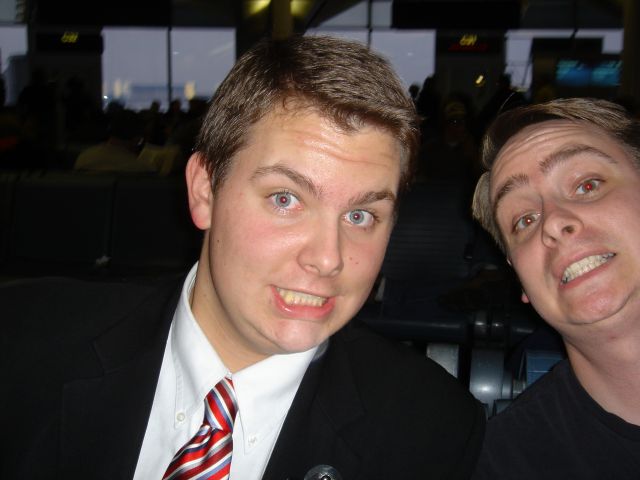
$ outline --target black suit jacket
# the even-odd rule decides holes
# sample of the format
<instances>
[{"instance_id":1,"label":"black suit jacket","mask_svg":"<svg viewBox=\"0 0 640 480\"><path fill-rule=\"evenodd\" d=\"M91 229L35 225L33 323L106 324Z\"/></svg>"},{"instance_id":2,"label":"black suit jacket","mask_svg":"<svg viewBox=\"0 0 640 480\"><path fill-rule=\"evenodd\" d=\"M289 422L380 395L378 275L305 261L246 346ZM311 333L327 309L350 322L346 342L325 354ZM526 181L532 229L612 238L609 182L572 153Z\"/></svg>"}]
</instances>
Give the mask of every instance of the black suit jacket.
<instances>
[{"instance_id":1,"label":"black suit jacket","mask_svg":"<svg viewBox=\"0 0 640 480\"><path fill-rule=\"evenodd\" d=\"M152 285L106 284L53 279L13 283L0 289L0 303L2 311L1 384L7 389L0 397L6 425L1 430L0 479L129 479L133 476L151 408L168 333L182 283L180 278ZM484 412L477 402L443 369L405 347L390 342L362 328L347 326L331 338L326 353L308 367L286 419L263 477L267 480L301 479L315 465L331 465L345 480L453 478L468 478L475 464L484 431Z\"/></svg>"}]
</instances>

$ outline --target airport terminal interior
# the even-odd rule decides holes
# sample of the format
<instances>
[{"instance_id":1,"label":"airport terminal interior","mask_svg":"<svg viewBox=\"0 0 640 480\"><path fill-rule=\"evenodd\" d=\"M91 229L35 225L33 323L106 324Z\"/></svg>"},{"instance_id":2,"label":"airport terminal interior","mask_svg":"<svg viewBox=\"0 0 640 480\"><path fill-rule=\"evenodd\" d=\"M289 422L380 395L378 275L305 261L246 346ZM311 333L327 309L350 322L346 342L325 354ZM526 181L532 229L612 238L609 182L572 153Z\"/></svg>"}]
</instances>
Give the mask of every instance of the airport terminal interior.
<instances>
[{"instance_id":1,"label":"airport terminal interior","mask_svg":"<svg viewBox=\"0 0 640 480\"><path fill-rule=\"evenodd\" d=\"M612 100L640 116L640 67L634 52L640 41L640 6L633 0L101 0L94 2L80 0L13 0L0 3L0 283L42 276L71 276L91 281L150 282L162 275L185 273L197 259L202 237L189 218L183 173L210 98L238 56L265 35L333 35L361 41L388 58L404 82L422 118L421 155L416 177L404 199L375 290L355 320L425 352L465 384L486 407L489 417L498 412L565 355L561 342L529 306L521 303L519 282L492 240L470 216L470 199L480 171L479 144L487 125L503 110L560 97L587 96Z\"/></svg>"}]
</instances>

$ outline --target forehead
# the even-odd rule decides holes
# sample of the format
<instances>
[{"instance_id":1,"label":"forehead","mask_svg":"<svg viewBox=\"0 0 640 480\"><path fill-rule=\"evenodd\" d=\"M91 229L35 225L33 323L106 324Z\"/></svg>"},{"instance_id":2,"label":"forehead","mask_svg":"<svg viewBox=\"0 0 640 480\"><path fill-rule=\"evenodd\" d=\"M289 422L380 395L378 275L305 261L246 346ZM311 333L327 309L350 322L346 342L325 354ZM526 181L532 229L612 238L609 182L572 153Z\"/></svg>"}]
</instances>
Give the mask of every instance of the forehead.
<instances>
[{"instance_id":1,"label":"forehead","mask_svg":"<svg viewBox=\"0 0 640 480\"><path fill-rule=\"evenodd\" d=\"M281 164L314 176L317 181L329 181L344 180L356 184L377 179L385 184L396 182L395 188L399 182L401 163L401 151L399 143L395 137L385 130L375 126L366 124L357 129L346 130L335 124L331 119L312 108L277 108L265 115L248 130L244 146L236 153L231 172L241 170L245 171L276 164ZM357 169L358 175L354 177L355 172L348 169Z\"/></svg>"},{"instance_id":2,"label":"forehead","mask_svg":"<svg viewBox=\"0 0 640 480\"><path fill-rule=\"evenodd\" d=\"M601 129L591 124L577 121L561 120L552 120L526 127L508 140L498 153L491 172L490 193L492 201L495 201L495 195L505 180L516 175L527 175L534 171L538 171L554 154L571 149L600 151L621 162L631 162L630 155L619 142Z\"/></svg>"},{"instance_id":3,"label":"forehead","mask_svg":"<svg viewBox=\"0 0 640 480\"><path fill-rule=\"evenodd\" d=\"M344 127L335 122L330 116L324 114L313 107L304 107L292 108L288 106L285 108L279 107L269 112L251 127L248 134L248 139L250 143L260 142L265 144L274 143L297 145L319 148L329 148L349 145L351 149L367 151L369 159L374 162L382 159L393 164L400 164L401 149L399 141L387 130L374 124L364 123L356 128ZM378 151L379 147L384 147L382 151Z\"/></svg>"}]
</instances>

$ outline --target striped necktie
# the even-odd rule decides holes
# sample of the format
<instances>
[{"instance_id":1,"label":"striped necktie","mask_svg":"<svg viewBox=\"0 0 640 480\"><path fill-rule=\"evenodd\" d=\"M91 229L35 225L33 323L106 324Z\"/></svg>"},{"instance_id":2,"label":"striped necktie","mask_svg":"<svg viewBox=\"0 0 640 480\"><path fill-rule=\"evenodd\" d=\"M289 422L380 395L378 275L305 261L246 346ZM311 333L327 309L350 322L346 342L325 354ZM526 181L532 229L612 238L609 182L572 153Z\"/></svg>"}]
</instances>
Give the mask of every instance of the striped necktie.
<instances>
[{"instance_id":1,"label":"striped necktie","mask_svg":"<svg viewBox=\"0 0 640 480\"><path fill-rule=\"evenodd\" d=\"M187 480L191 479L224 480L229 479L230 467L233 447L232 433L237 407L232 380L224 377L208 394L205 399L205 410L203 424L195 435L173 458L162 480Z\"/></svg>"}]
</instances>

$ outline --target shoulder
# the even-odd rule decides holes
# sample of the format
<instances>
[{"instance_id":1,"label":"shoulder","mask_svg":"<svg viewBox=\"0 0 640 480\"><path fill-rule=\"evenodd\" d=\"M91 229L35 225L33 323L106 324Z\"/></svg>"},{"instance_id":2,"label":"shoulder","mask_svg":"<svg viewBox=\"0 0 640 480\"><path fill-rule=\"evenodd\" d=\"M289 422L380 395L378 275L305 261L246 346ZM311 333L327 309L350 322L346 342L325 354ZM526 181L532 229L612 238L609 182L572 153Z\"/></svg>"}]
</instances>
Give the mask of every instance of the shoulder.
<instances>
[{"instance_id":1,"label":"shoulder","mask_svg":"<svg viewBox=\"0 0 640 480\"><path fill-rule=\"evenodd\" d=\"M53 278L23 279L0 284L0 302L3 306L4 331L3 335L10 347L25 342L33 347L50 344L52 338L58 342L77 341L81 338L91 338L104 331L135 309L146 304L160 305L180 286L180 280L174 277L145 283L123 282L101 282L51 277Z\"/></svg>"},{"instance_id":2,"label":"shoulder","mask_svg":"<svg viewBox=\"0 0 640 480\"><path fill-rule=\"evenodd\" d=\"M456 378L452 376L438 364L416 350L401 343L387 339L373 332L366 327L352 325L337 333L333 339L346 351L358 381L365 385L372 383L378 387L393 386L398 394L405 394L413 398L417 395L416 401L443 402L453 406L458 400L461 404L476 403L471 395Z\"/></svg>"},{"instance_id":3,"label":"shoulder","mask_svg":"<svg viewBox=\"0 0 640 480\"><path fill-rule=\"evenodd\" d=\"M402 417L399 423L407 422L406 427L419 431L424 428L432 434L442 429L441 433L453 436L458 433L466 435L473 429L484 424L484 409L462 384L438 364L410 347L375 334L365 327L353 326L343 329L336 337L336 341L341 343L349 358L349 362L353 369L354 379L362 395L362 400L366 408L379 411L383 414L394 411L401 405Z\"/></svg>"},{"instance_id":4,"label":"shoulder","mask_svg":"<svg viewBox=\"0 0 640 480\"><path fill-rule=\"evenodd\" d=\"M559 363L554 369L528 388L503 412L490 419L487 424L484 444L475 478L479 479L510 478L513 474L519 478L539 478L545 469L571 462L568 447L571 443L570 438L580 422L579 412L572 403L567 376L571 375L569 363L565 360ZM540 458L545 458L547 462L540 462Z\"/></svg>"},{"instance_id":5,"label":"shoulder","mask_svg":"<svg viewBox=\"0 0 640 480\"><path fill-rule=\"evenodd\" d=\"M560 415L562 410L567 404L566 390L570 388L569 377L571 373L571 367L567 360L562 360L552 370L526 389L504 412L494 417L488 424L491 432L518 430L528 428L536 430L544 428L545 420L555 421L556 415Z\"/></svg>"},{"instance_id":6,"label":"shoulder","mask_svg":"<svg viewBox=\"0 0 640 480\"><path fill-rule=\"evenodd\" d=\"M346 352L360 399L368 416L376 419L374 430L370 432L371 438L376 438L381 424L385 424L385 433L393 437L396 451L405 450L418 458L402 458L407 465L424 463L421 468L427 468L426 463L440 462L439 468L443 472L465 472L474 465L479 451L484 432L485 416L484 409L462 384L439 365L420 353L402 344L388 340L362 327L353 326L342 331L334 338Z\"/></svg>"},{"instance_id":7,"label":"shoulder","mask_svg":"<svg viewBox=\"0 0 640 480\"><path fill-rule=\"evenodd\" d=\"M22 317L31 313L38 313L47 312L51 314L56 314L59 308L67 308L71 311L78 308L91 306L93 310L99 310L106 306L114 308L124 308L133 305L170 283L176 284L176 278L152 280L145 282L121 281L105 282L62 277L41 277L32 279L28 278L0 283L0 298L4 306L11 307L12 311L21 312Z\"/></svg>"},{"instance_id":8,"label":"shoulder","mask_svg":"<svg viewBox=\"0 0 640 480\"><path fill-rule=\"evenodd\" d=\"M136 351L163 334L172 316L180 283L174 280L152 284L106 283L54 278L9 282L0 286L0 302L3 306L3 329L0 335L0 352L5 368L0 374L3 384L13 386L16 398L19 391L34 391L34 385L42 385L41 390L56 391L65 381L98 375L102 370L102 353L96 350L96 341L101 338L111 338L111 351Z\"/></svg>"}]
</instances>

